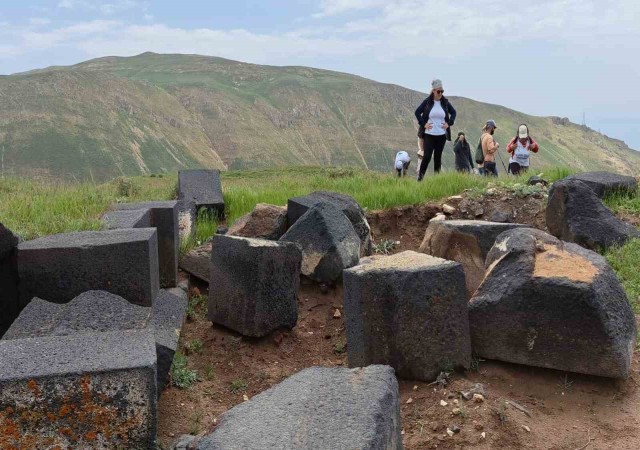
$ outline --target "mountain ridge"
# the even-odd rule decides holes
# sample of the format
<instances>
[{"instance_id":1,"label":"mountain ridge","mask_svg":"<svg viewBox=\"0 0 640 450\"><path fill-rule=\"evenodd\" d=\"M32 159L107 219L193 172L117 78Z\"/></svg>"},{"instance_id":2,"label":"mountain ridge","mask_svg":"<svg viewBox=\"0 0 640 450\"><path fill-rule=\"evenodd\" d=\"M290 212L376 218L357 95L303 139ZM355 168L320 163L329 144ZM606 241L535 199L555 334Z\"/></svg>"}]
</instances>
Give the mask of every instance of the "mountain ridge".
<instances>
[{"instance_id":1,"label":"mountain ridge","mask_svg":"<svg viewBox=\"0 0 640 450\"><path fill-rule=\"evenodd\" d=\"M350 74L301 66L267 66L197 55L164 55L147 52L137 56L96 58L70 66L60 66L0 77L0 148L2 152L3 174L101 181L120 175L168 172L190 167L209 167L223 169L247 169L278 166L313 165L359 166L377 170L389 170L396 150L405 149L414 155L417 145L414 110L426 95L391 83L383 83ZM562 165L581 170L607 170L635 174L640 166L640 155L622 142L557 117L532 116L504 107L452 95L451 100L459 113L454 132L465 131L471 142L477 142L482 124L489 118L497 120L499 127L496 137L504 148L520 123L528 123L542 150L532 161L534 169ZM452 152L449 143L444 158L445 169L452 166Z\"/></svg>"}]
</instances>

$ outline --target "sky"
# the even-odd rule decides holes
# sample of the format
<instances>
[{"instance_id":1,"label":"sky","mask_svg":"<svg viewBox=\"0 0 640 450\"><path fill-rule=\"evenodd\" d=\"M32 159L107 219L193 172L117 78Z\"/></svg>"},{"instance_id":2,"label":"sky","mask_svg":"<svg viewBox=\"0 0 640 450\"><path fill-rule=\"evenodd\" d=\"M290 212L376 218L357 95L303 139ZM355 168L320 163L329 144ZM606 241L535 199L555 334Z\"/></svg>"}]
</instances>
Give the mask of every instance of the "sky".
<instances>
[{"instance_id":1,"label":"sky","mask_svg":"<svg viewBox=\"0 0 640 450\"><path fill-rule=\"evenodd\" d=\"M529 114L567 117L580 124L585 116L587 125L609 136L625 140L632 148L640 149L640 0L540 0L527 2L512 0L240 0L229 1L55 0L0 0L0 74L9 74L54 65L67 65L106 55L129 56L145 52L202 54L261 64L303 65L346 72L427 92L433 77L443 79L446 95L463 96L512 108Z\"/></svg>"}]
</instances>

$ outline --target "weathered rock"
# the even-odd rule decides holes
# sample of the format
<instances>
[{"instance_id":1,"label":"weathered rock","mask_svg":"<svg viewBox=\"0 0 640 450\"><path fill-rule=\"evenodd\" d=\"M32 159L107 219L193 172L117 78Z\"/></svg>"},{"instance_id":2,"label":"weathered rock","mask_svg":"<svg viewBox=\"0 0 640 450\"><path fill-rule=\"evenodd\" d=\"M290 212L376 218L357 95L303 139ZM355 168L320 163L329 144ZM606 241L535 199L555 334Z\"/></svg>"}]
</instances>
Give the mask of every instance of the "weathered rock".
<instances>
[{"instance_id":1,"label":"weathered rock","mask_svg":"<svg viewBox=\"0 0 640 450\"><path fill-rule=\"evenodd\" d=\"M17 253L16 248L21 239L0 222L0 338L18 315L19 311L18 281L17 264Z\"/></svg>"},{"instance_id":2,"label":"weathered rock","mask_svg":"<svg viewBox=\"0 0 640 450\"><path fill-rule=\"evenodd\" d=\"M634 177L603 171L596 171L576 174L566 177L565 180L577 180L584 183L595 192L598 197L603 198L609 194L618 193L635 193L638 187L638 183Z\"/></svg>"},{"instance_id":3,"label":"weathered rock","mask_svg":"<svg viewBox=\"0 0 640 450\"><path fill-rule=\"evenodd\" d=\"M212 243L210 241L192 250L181 258L179 266L182 270L208 283L209 283L211 258L211 249Z\"/></svg>"},{"instance_id":4,"label":"weathered rock","mask_svg":"<svg viewBox=\"0 0 640 450\"><path fill-rule=\"evenodd\" d=\"M187 293L179 288L174 288L167 290L161 290L153 305L153 322L156 344L157 366L157 375L158 397L168 381L168 376L175 352L177 349L182 327L186 316L186 311L188 304Z\"/></svg>"},{"instance_id":5,"label":"weathered rock","mask_svg":"<svg viewBox=\"0 0 640 450\"><path fill-rule=\"evenodd\" d=\"M576 243L586 248L594 250L605 249L612 246L624 244L628 239L640 237L640 232L633 226L621 221L603 204L594 191L581 181L565 179L554 183L549 192L549 197L546 212L546 224L550 233L562 240Z\"/></svg>"},{"instance_id":6,"label":"weathered rock","mask_svg":"<svg viewBox=\"0 0 640 450\"><path fill-rule=\"evenodd\" d=\"M527 183L528 185L533 186L540 184L543 186L548 186L548 181L544 179L540 176L536 175L537 176L532 176L528 179Z\"/></svg>"},{"instance_id":7,"label":"weathered rock","mask_svg":"<svg viewBox=\"0 0 640 450\"><path fill-rule=\"evenodd\" d=\"M302 197L293 198L288 200L287 214L289 227L291 227L311 208L317 204L323 202L332 204L342 211L348 218L361 241L361 256L367 256L372 254L372 247L371 230L365 214L363 210L357 202L351 197L347 195L335 192L317 191Z\"/></svg>"},{"instance_id":8,"label":"weathered rock","mask_svg":"<svg viewBox=\"0 0 640 450\"><path fill-rule=\"evenodd\" d=\"M158 257L160 276L160 283L161 287L176 287L178 276L179 236L178 205L178 201L155 201L153 202L133 203L119 204L115 206L118 210L126 211L145 210L150 210L150 226L157 228L158 244Z\"/></svg>"},{"instance_id":9,"label":"weathered rock","mask_svg":"<svg viewBox=\"0 0 640 450\"><path fill-rule=\"evenodd\" d=\"M237 405L222 416L215 430L195 444L196 450L231 449L256 450L271 449L345 449L402 450L398 384L391 368L386 366L370 366L365 368L354 369L313 367L305 369L248 401Z\"/></svg>"},{"instance_id":10,"label":"weathered rock","mask_svg":"<svg viewBox=\"0 0 640 450\"><path fill-rule=\"evenodd\" d=\"M271 240L277 240L286 232L287 226L287 208L266 204L258 204L251 213L244 216L237 220L226 233L227 235L266 239Z\"/></svg>"},{"instance_id":11,"label":"weathered rock","mask_svg":"<svg viewBox=\"0 0 640 450\"><path fill-rule=\"evenodd\" d=\"M51 336L0 341L0 423L7 432L0 433L0 448L87 448L96 449L119 448L155 448L156 428L156 399L155 346L152 332L146 329L92 333L80 333L64 336Z\"/></svg>"},{"instance_id":12,"label":"weathered rock","mask_svg":"<svg viewBox=\"0 0 640 450\"><path fill-rule=\"evenodd\" d=\"M178 201L178 226L180 238L185 239L195 236L196 229L197 209L194 200L187 200L183 199Z\"/></svg>"},{"instance_id":13,"label":"weathered rock","mask_svg":"<svg viewBox=\"0 0 640 450\"><path fill-rule=\"evenodd\" d=\"M147 209L137 209L133 210L121 210L109 211L102 216L102 219L107 229L140 228L147 228L152 227L151 220L151 210Z\"/></svg>"},{"instance_id":14,"label":"weathered rock","mask_svg":"<svg viewBox=\"0 0 640 450\"><path fill-rule=\"evenodd\" d=\"M281 327L293 328L297 322L297 292L300 280L301 251L297 245L292 243L216 235L212 244L208 316L211 321L234 330L246 336L261 337Z\"/></svg>"},{"instance_id":15,"label":"weathered rock","mask_svg":"<svg viewBox=\"0 0 640 450\"><path fill-rule=\"evenodd\" d=\"M206 209L220 217L224 216L224 201L219 170L180 170L178 176L178 191L179 199L182 203L193 201L197 210Z\"/></svg>"},{"instance_id":16,"label":"weathered rock","mask_svg":"<svg viewBox=\"0 0 640 450\"><path fill-rule=\"evenodd\" d=\"M626 295L615 274L602 256L571 243L562 242L544 232L533 229L514 229L501 234L487 257L488 274L469 304L470 325L474 352L481 357L522 364L614 378L626 378L629 374L632 354L636 339L635 319Z\"/></svg>"},{"instance_id":17,"label":"weathered rock","mask_svg":"<svg viewBox=\"0 0 640 450\"><path fill-rule=\"evenodd\" d=\"M501 223L511 223L513 220L513 212L511 209L503 208L499 208L493 210L489 215L488 219L492 222Z\"/></svg>"},{"instance_id":18,"label":"weathered rock","mask_svg":"<svg viewBox=\"0 0 640 450\"><path fill-rule=\"evenodd\" d=\"M321 202L311 208L280 238L280 242L293 242L299 244L302 249L302 274L318 282L332 284L341 277L343 269L352 267L358 263L360 255L360 248L361 242L351 223L339 208L330 203Z\"/></svg>"},{"instance_id":19,"label":"weathered rock","mask_svg":"<svg viewBox=\"0 0 640 450\"><path fill-rule=\"evenodd\" d=\"M461 263L464 269L467 291L470 298L485 276L485 260L498 235L507 230L519 227L524 227L526 225L489 222L476 220L453 220L440 222L430 222L419 250L420 252Z\"/></svg>"},{"instance_id":20,"label":"weathered rock","mask_svg":"<svg viewBox=\"0 0 640 450\"><path fill-rule=\"evenodd\" d=\"M120 330L143 329L151 325L151 308L131 304L121 297L105 291L87 291L65 304L58 304L35 298L25 307L4 336L4 340L33 338L45 336L63 336L86 332L103 332Z\"/></svg>"},{"instance_id":21,"label":"weathered rock","mask_svg":"<svg viewBox=\"0 0 640 450\"><path fill-rule=\"evenodd\" d=\"M96 232L92 231L53 235L18 244L18 270L20 282L20 302L23 307L34 297L39 297L55 303L65 303L84 292L90 290L104 290L120 296L135 304L151 306L159 290L157 236L154 228L112 230Z\"/></svg>"},{"instance_id":22,"label":"weathered rock","mask_svg":"<svg viewBox=\"0 0 640 450\"><path fill-rule=\"evenodd\" d=\"M429 381L434 380L441 371L456 367L468 368L471 360L471 351L464 272L461 264L410 251L406 251L392 256L370 258L367 263L344 271L344 308L349 366L354 367L375 364L388 364L395 368L398 375L405 378Z\"/></svg>"}]
</instances>

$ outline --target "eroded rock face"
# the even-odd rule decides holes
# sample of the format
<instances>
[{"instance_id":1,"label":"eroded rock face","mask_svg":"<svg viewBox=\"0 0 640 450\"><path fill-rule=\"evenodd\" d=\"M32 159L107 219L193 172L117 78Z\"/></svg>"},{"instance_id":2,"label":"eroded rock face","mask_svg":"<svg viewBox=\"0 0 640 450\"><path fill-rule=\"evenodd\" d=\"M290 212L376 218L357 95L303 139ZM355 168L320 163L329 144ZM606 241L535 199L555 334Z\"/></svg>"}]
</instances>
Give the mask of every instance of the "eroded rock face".
<instances>
[{"instance_id":1,"label":"eroded rock face","mask_svg":"<svg viewBox=\"0 0 640 450\"><path fill-rule=\"evenodd\" d=\"M602 256L571 243L563 242L539 230L525 228L507 231L499 236L487 259L488 273L468 305L473 349L481 357L534 366L615 378L626 378L629 374L632 355L637 333L635 319L624 290L611 268Z\"/></svg>"},{"instance_id":2,"label":"eroded rock face","mask_svg":"<svg viewBox=\"0 0 640 450\"><path fill-rule=\"evenodd\" d=\"M441 258L458 262L463 265L468 296L471 297L484 278L485 270L485 260L498 235L507 230L526 226L519 224L498 223L475 220L453 220L451 221L442 221L430 222L421 245L420 252Z\"/></svg>"},{"instance_id":3,"label":"eroded rock face","mask_svg":"<svg viewBox=\"0 0 640 450\"><path fill-rule=\"evenodd\" d=\"M546 221L549 232L553 235L564 241L576 243L586 248L594 250L604 249L617 245L623 245L628 239L640 237L640 232L635 227L619 220L601 201L591 188L581 181L574 179L566 179L554 183L549 192L549 198L546 213Z\"/></svg>"},{"instance_id":4,"label":"eroded rock face","mask_svg":"<svg viewBox=\"0 0 640 450\"><path fill-rule=\"evenodd\" d=\"M461 264L412 251L406 251L389 257L376 256L363 259L360 265L344 271L344 305L348 358L350 367L366 366L370 364L387 364L394 367L398 376L432 382L442 371L457 367L468 368L471 360L471 351L464 272Z\"/></svg>"},{"instance_id":5,"label":"eroded rock face","mask_svg":"<svg viewBox=\"0 0 640 450\"><path fill-rule=\"evenodd\" d=\"M277 240L286 232L287 226L287 208L266 204L258 204L251 213L244 216L237 220L228 230L227 235L273 240Z\"/></svg>"},{"instance_id":6,"label":"eroded rock face","mask_svg":"<svg viewBox=\"0 0 640 450\"><path fill-rule=\"evenodd\" d=\"M604 171L595 171L571 175L565 180L577 180L584 183L595 192L598 197L603 198L609 194L618 193L633 193L637 190L638 186L636 179L632 177Z\"/></svg>"},{"instance_id":7,"label":"eroded rock face","mask_svg":"<svg viewBox=\"0 0 640 450\"><path fill-rule=\"evenodd\" d=\"M360 257L360 240L351 223L341 210L332 204L321 202L311 208L280 238L280 242L292 242L298 244L302 250L302 274L320 283L332 284L341 277L344 269L355 266L358 262Z\"/></svg>"},{"instance_id":8,"label":"eroded rock face","mask_svg":"<svg viewBox=\"0 0 640 450\"><path fill-rule=\"evenodd\" d=\"M341 449L402 450L398 383L391 368L387 366L370 366L356 369L314 367L305 369L248 401L237 405L222 416L215 430L197 442L192 441L189 445L198 450L231 449L255 450L274 449Z\"/></svg>"}]
</instances>

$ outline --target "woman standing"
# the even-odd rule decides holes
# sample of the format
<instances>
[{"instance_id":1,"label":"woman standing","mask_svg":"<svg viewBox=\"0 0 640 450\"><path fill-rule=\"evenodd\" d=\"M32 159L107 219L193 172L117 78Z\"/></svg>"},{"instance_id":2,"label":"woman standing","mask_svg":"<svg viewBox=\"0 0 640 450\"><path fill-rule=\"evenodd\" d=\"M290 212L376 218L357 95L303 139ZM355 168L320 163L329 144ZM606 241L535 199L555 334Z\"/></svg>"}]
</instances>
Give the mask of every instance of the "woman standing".
<instances>
[{"instance_id":1,"label":"woman standing","mask_svg":"<svg viewBox=\"0 0 640 450\"><path fill-rule=\"evenodd\" d=\"M474 168L472 159L470 146L463 132L459 132L457 138L454 143L455 163L456 171L469 173Z\"/></svg>"},{"instance_id":2,"label":"woman standing","mask_svg":"<svg viewBox=\"0 0 640 450\"><path fill-rule=\"evenodd\" d=\"M529 158L530 152L537 153L539 149L538 144L530 137L528 128L526 124L519 125L518 134L511 140L507 146L507 150L511 155L509 161L509 166L510 172L514 175L519 175L527 171L529 167Z\"/></svg>"},{"instance_id":3,"label":"woman standing","mask_svg":"<svg viewBox=\"0 0 640 450\"><path fill-rule=\"evenodd\" d=\"M439 173L441 168L441 160L442 154L446 141L451 141L451 132L450 127L454 125L456 115L456 111L450 103L444 96L444 91L442 81L438 79L432 81L432 88L431 93L416 110L415 114L420 126L418 133L418 137L423 139L423 148L424 154L418 175L418 181L422 181L432 157L434 155L434 173Z\"/></svg>"}]
</instances>

